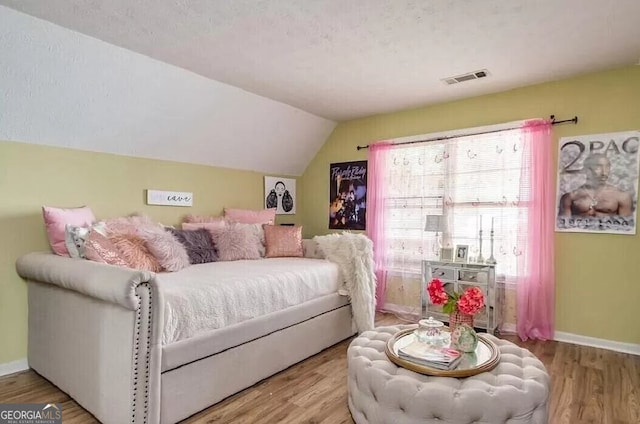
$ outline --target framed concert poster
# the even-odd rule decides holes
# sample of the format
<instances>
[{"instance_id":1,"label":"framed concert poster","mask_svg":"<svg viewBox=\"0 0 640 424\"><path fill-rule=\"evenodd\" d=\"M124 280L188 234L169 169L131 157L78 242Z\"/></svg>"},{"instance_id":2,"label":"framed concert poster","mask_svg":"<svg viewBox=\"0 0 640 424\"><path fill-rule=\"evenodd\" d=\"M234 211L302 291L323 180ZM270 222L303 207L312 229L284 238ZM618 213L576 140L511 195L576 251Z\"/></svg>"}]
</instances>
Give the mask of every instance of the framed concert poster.
<instances>
[{"instance_id":1,"label":"framed concert poster","mask_svg":"<svg viewBox=\"0 0 640 424\"><path fill-rule=\"evenodd\" d=\"M330 164L329 174L330 178L329 201L329 229L362 230L366 230L366 205L367 183L367 161L355 161Z\"/></svg>"}]
</instances>

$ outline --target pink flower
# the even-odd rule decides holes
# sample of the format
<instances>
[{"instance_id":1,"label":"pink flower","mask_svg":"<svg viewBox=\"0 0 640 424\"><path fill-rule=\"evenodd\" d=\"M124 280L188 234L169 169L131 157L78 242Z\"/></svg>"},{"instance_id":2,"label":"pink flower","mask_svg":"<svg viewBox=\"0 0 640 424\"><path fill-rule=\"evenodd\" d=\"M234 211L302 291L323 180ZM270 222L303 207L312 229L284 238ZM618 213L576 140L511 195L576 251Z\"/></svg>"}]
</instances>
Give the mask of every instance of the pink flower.
<instances>
[{"instance_id":1,"label":"pink flower","mask_svg":"<svg viewBox=\"0 0 640 424\"><path fill-rule=\"evenodd\" d=\"M427 288L432 303L436 305L442 305L448 302L449 297L444 288L442 282L436 278L431 280Z\"/></svg>"},{"instance_id":2,"label":"pink flower","mask_svg":"<svg viewBox=\"0 0 640 424\"><path fill-rule=\"evenodd\" d=\"M475 287L471 287L466 290L460 297L457 304L458 310L464 313L469 315L473 315L477 313L484 305L484 296L482 292L479 288Z\"/></svg>"}]
</instances>

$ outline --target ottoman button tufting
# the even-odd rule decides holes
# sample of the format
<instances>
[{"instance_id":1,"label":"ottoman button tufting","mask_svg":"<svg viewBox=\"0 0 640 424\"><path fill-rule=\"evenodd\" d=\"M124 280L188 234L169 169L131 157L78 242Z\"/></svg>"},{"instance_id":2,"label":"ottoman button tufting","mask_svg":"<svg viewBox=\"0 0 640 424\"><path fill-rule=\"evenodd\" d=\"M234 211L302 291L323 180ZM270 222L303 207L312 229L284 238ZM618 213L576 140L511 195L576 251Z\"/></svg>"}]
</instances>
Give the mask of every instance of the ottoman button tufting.
<instances>
[{"instance_id":1,"label":"ottoman button tufting","mask_svg":"<svg viewBox=\"0 0 640 424\"><path fill-rule=\"evenodd\" d=\"M381 341L372 345L370 349L348 349L347 357L349 370L348 403L355 424L407 424L416 422L416 417L422 417L419 423L512 423L547 424L547 405L549 394L549 378L543 364L528 351L505 340L500 340L490 335L485 336L497 344L503 358L517 355L526 361L500 361L508 366L499 366L490 371L466 378L428 377L397 366L388 360L384 351L386 342L398 331L413 327L407 326L398 326L365 332L353 340L352 345L366 345L372 338ZM512 385L514 376L522 381L517 387ZM494 383L487 388L488 375ZM426 401L416 402L417 394ZM501 375L511 377L500 379ZM439 413L447 410L444 416ZM477 390L484 386L485 390Z\"/></svg>"}]
</instances>

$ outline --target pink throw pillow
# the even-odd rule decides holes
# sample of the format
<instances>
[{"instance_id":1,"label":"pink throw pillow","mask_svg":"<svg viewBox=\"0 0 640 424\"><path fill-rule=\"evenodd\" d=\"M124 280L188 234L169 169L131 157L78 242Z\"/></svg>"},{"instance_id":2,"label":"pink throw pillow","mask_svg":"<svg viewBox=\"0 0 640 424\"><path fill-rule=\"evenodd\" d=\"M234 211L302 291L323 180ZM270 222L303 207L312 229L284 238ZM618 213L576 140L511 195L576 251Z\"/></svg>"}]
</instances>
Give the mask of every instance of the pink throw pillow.
<instances>
[{"instance_id":1,"label":"pink throw pillow","mask_svg":"<svg viewBox=\"0 0 640 424\"><path fill-rule=\"evenodd\" d=\"M153 272L161 272L162 268L157 260L148 249L142 239L136 236L128 234L115 234L108 237L113 243L130 268L141 270L145 270Z\"/></svg>"},{"instance_id":2,"label":"pink throw pillow","mask_svg":"<svg viewBox=\"0 0 640 424\"><path fill-rule=\"evenodd\" d=\"M225 217L215 216L208 216L194 215L190 214L185 216L184 221L186 223L225 223Z\"/></svg>"},{"instance_id":3,"label":"pink throw pillow","mask_svg":"<svg viewBox=\"0 0 640 424\"><path fill-rule=\"evenodd\" d=\"M254 230L248 226L237 224L231 224L211 232L214 243L218 250L218 256L220 261L231 261L245 259L261 259L259 247L261 244L258 236Z\"/></svg>"},{"instance_id":4,"label":"pink throw pillow","mask_svg":"<svg viewBox=\"0 0 640 424\"><path fill-rule=\"evenodd\" d=\"M222 228L226 225L226 221L223 219L216 222L212 222L192 223L186 222L182 224L182 229L191 231L201 229L205 229L211 232L218 229Z\"/></svg>"},{"instance_id":5,"label":"pink throw pillow","mask_svg":"<svg viewBox=\"0 0 640 424\"><path fill-rule=\"evenodd\" d=\"M141 232L159 230L163 230L163 226L154 222L152 219L145 215L132 215L130 216L112 218L105 220L105 226L109 235L118 234L123 234L136 235Z\"/></svg>"},{"instance_id":6,"label":"pink throw pillow","mask_svg":"<svg viewBox=\"0 0 640 424\"><path fill-rule=\"evenodd\" d=\"M89 207L85 207L66 209L43 206L42 210L48 238L52 250L58 255L65 256L70 256L65 243L65 231L66 225L81 226L90 226L95 220L95 216Z\"/></svg>"},{"instance_id":7,"label":"pink throw pillow","mask_svg":"<svg viewBox=\"0 0 640 424\"><path fill-rule=\"evenodd\" d=\"M140 231L138 235L144 240L145 244L149 250L158 261L161 267L165 270L171 272L178 271L190 265L189 257L185 248L174 235L162 228L157 229L147 229Z\"/></svg>"},{"instance_id":8,"label":"pink throw pillow","mask_svg":"<svg viewBox=\"0 0 640 424\"><path fill-rule=\"evenodd\" d=\"M302 226L283 226L263 225L265 235L266 249L265 257L269 258L278 257L303 257L302 234Z\"/></svg>"},{"instance_id":9,"label":"pink throw pillow","mask_svg":"<svg viewBox=\"0 0 640 424\"><path fill-rule=\"evenodd\" d=\"M261 210L253 210L237 209L225 208L224 212L225 214L225 218L230 222L248 224L274 224L275 222L276 208L265 209Z\"/></svg>"},{"instance_id":10,"label":"pink throw pillow","mask_svg":"<svg viewBox=\"0 0 640 424\"><path fill-rule=\"evenodd\" d=\"M84 245L86 258L93 261L124 267L128 267L127 263L121 255L115 245L106 237L96 231L91 231L86 240Z\"/></svg>"}]
</instances>

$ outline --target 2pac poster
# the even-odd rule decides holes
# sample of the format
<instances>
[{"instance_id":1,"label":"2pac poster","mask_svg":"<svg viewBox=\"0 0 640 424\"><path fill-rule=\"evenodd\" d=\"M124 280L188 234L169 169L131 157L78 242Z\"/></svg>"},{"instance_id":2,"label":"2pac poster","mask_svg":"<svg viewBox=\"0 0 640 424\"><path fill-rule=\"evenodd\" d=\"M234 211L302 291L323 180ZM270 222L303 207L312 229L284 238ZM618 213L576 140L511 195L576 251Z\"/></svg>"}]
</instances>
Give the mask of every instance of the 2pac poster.
<instances>
[{"instance_id":1,"label":"2pac poster","mask_svg":"<svg viewBox=\"0 0 640 424\"><path fill-rule=\"evenodd\" d=\"M638 158L640 143L640 131L628 131L615 133L588 135L562 138L559 142L558 189L556 199L556 231L565 232L580 232L622 234L636 234L636 212L638 189Z\"/></svg>"},{"instance_id":2,"label":"2pac poster","mask_svg":"<svg viewBox=\"0 0 640 424\"><path fill-rule=\"evenodd\" d=\"M367 183L367 161L355 161L330 164L329 174L330 178L329 219L329 229L366 230L366 205Z\"/></svg>"}]
</instances>

